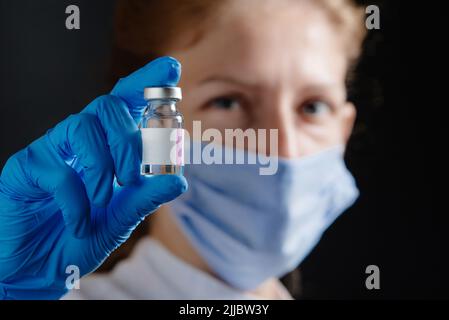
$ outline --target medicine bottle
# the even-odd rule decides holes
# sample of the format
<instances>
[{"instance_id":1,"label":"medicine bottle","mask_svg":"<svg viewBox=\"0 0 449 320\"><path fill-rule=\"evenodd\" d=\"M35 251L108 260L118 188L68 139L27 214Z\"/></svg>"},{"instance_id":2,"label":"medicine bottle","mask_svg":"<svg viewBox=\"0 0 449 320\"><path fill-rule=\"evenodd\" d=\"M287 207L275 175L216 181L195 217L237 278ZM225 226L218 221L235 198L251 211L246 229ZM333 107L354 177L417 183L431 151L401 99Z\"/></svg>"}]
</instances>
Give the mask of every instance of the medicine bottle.
<instances>
[{"instance_id":1,"label":"medicine bottle","mask_svg":"<svg viewBox=\"0 0 449 320\"><path fill-rule=\"evenodd\" d=\"M176 103L182 100L182 95L181 88L177 87L148 87L144 89L144 97L147 102L147 106L144 113L140 126L142 141L142 154L141 175L175 174L182 175L184 166L184 139L183 118L182 114L178 111Z\"/></svg>"}]
</instances>

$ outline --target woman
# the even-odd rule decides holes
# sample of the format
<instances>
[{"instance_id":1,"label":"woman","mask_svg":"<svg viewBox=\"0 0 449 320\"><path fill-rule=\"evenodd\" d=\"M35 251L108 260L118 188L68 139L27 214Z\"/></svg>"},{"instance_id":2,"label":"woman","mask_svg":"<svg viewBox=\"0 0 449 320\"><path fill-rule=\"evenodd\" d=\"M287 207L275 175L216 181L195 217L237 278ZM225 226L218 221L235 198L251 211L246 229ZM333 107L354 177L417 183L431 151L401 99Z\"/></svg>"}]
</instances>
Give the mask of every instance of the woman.
<instances>
[{"instance_id":1,"label":"woman","mask_svg":"<svg viewBox=\"0 0 449 320\"><path fill-rule=\"evenodd\" d=\"M179 74L176 60L182 64L183 75L179 83L184 95L180 108L185 118L186 129L191 132L193 120L200 120L203 129L277 129L279 165L276 175L263 177L247 166L201 165L186 167L186 175L190 187L186 193L166 206L158 207L158 213L151 216L149 236L141 237L129 257L119 262L110 272L93 274L82 279L78 290L71 290L65 299L290 299L291 295L278 279L295 268L315 245L326 228L355 200L357 193L353 180L343 164L343 149L351 132L355 116L355 107L346 100L345 80L359 54L364 35L363 12L347 1L325 0L266 0L260 1L216 0L164 1L127 0L119 2L117 12L115 72L122 77L152 58L169 55L176 59L156 60L151 67L153 71L168 61L178 74L165 84L176 84ZM134 82L142 70L118 83L111 93L129 104L134 104L121 90ZM247 154L254 151L276 156L271 145L265 149L235 151ZM178 187L179 193L153 201L158 204L171 200L186 187ZM116 247L128 237L132 228L113 243ZM83 226L76 225L73 232L82 234ZM136 113L130 108L134 120L138 119L141 109ZM13 292L12 286L4 285L5 291ZM112 204L119 206L121 202L112 198ZM112 154L115 167L120 167Z\"/></svg>"}]
</instances>

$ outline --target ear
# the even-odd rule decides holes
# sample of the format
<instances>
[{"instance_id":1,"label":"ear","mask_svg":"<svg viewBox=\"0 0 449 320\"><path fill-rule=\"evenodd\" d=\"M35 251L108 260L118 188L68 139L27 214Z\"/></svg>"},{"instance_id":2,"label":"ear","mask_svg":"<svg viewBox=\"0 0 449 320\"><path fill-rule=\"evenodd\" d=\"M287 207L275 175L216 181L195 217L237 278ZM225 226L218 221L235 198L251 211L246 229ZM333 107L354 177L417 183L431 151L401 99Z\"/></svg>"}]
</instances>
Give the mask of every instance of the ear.
<instances>
[{"instance_id":1,"label":"ear","mask_svg":"<svg viewBox=\"0 0 449 320\"><path fill-rule=\"evenodd\" d=\"M347 142L348 141L353 129L356 117L356 109L353 103L349 102L346 102L342 110L342 121L343 131L345 142Z\"/></svg>"}]
</instances>

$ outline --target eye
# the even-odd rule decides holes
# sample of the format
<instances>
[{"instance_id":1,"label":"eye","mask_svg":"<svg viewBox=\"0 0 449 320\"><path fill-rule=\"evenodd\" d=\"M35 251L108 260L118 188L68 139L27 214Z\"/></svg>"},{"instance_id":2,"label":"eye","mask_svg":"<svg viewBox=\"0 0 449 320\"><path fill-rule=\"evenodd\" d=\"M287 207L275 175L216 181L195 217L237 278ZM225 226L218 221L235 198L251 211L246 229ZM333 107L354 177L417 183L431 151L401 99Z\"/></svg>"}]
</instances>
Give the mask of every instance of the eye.
<instances>
[{"instance_id":1,"label":"eye","mask_svg":"<svg viewBox=\"0 0 449 320\"><path fill-rule=\"evenodd\" d=\"M332 107L327 103L323 101L315 100L317 101L310 101L302 105L301 110L301 112L308 116L319 116L324 115L332 111Z\"/></svg>"},{"instance_id":2,"label":"eye","mask_svg":"<svg viewBox=\"0 0 449 320\"><path fill-rule=\"evenodd\" d=\"M229 96L229 97L224 96L224 97L215 98L208 103L209 108L210 107L224 110L229 111L243 107L242 106L242 102L240 98L236 97Z\"/></svg>"}]
</instances>

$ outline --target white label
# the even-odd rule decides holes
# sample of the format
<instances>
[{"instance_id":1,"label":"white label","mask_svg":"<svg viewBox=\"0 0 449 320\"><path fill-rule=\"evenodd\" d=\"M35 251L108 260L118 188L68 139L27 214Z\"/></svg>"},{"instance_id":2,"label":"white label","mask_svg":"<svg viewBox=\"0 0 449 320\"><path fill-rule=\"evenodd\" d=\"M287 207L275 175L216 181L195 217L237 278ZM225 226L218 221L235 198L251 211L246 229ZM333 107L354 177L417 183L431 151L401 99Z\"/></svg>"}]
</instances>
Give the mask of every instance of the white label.
<instances>
[{"instance_id":1,"label":"white label","mask_svg":"<svg viewBox=\"0 0 449 320\"><path fill-rule=\"evenodd\" d=\"M142 164L161 165L184 165L184 129L180 128L141 128L142 144Z\"/></svg>"}]
</instances>

